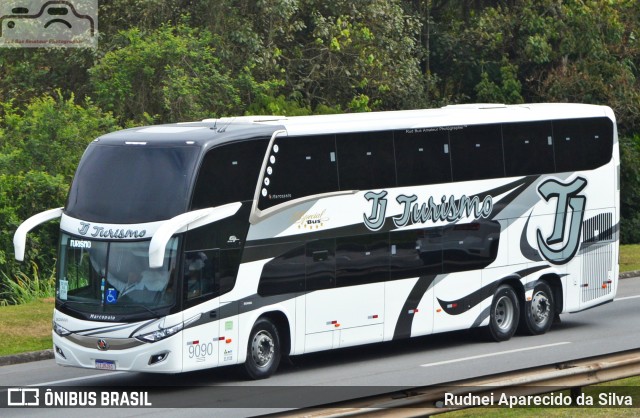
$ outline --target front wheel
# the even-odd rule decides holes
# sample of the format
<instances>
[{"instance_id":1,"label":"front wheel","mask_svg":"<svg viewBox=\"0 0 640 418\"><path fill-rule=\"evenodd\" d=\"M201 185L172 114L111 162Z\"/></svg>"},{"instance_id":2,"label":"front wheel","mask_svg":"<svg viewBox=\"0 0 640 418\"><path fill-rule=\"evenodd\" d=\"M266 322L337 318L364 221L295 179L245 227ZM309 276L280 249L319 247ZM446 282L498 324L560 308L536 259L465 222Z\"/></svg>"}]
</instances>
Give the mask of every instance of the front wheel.
<instances>
[{"instance_id":1,"label":"front wheel","mask_svg":"<svg viewBox=\"0 0 640 418\"><path fill-rule=\"evenodd\" d=\"M251 332L248 343L247 352L247 358L245 362L245 370L248 376L252 379L262 379L270 377L277 370L281 357L281 348L279 334L275 325L268 318L261 318L255 324Z\"/></svg>"},{"instance_id":2,"label":"front wheel","mask_svg":"<svg viewBox=\"0 0 640 418\"><path fill-rule=\"evenodd\" d=\"M490 319L488 327L488 337L495 341L505 341L511 338L515 332L518 326L520 309L518 299L516 294L512 287L508 285L500 285L494 293L490 310Z\"/></svg>"},{"instance_id":3,"label":"front wheel","mask_svg":"<svg viewBox=\"0 0 640 418\"><path fill-rule=\"evenodd\" d=\"M540 281L535 285L532 297L530 301L526 301L524 307L520 327L523 332L530 335L537 335L546 333L550 328L554 320L555 314L555 305L552 291L548 284L544 281Z\"/></svg>"}]
</instances>

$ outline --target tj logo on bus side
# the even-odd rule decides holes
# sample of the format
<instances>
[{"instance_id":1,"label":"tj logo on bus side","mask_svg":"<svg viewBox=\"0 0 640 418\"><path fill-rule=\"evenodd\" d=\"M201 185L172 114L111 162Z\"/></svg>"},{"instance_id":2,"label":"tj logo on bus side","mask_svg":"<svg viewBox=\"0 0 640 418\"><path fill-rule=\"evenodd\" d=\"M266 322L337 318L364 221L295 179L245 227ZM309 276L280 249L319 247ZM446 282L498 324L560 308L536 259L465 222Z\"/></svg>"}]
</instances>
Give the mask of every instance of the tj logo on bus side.
<instances>
[{"instance_id":1,"label":"tj logo on bus side","mask_svg":"<svg viewBox=\"0 0 640 418\"><path fill-rule=\"evenodd\" d=\"M586 197L578 194L587 186L587 180L582 177L578 177L570 183L564 184L554 179L546 180L538 186L538 193L547 201L553 198L557 198L557 203L553 231L549 237L544 239L539 228L536 232L538 248L543 257L552 264L560 265L566 263L573 258L577 251L579 246L581 227L584 215L584 209L586 205ZM561 249L554 249L550 246L565 242L565 231L570 207L572 211L566 244Z\"/></svg>"}]
</instances>

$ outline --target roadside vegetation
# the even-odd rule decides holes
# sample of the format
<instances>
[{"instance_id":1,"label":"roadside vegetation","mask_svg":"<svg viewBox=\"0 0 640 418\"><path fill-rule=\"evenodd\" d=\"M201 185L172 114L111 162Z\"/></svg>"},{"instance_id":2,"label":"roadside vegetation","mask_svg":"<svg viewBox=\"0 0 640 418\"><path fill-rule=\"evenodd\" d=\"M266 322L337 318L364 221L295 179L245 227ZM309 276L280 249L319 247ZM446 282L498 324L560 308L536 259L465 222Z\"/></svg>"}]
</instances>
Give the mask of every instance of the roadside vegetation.
<instances>
[{"instance_id":1,"label":"roadside vegetation","mask_svg":"<svg viewBox=\"0 0 640 418\"><path fill-rule=\"evenodd\" d=\"M617 117L621 159L621 243L640 245L640 10L634 0L557 1L553 0L387 0L363 1L219 0L214 8L205 0L175 2L112 0L98 5L100 39L97 48L0 48L0 300L7 304L24 303L21 293L26 275L33 279L33 263L42 279L50 277L54 267L58 232L55 223L41 226L30 234L24 264L13 261L12 237L18 225L33 214L63 205L75 168L88 142L105 133L134 126L256 114L299 115L429 108L466 103L501 103L576 102L609 105ZM38 278L38 289L47 284Z\"/></svg>"},{"instance_id":2,"label":"roadside vegetation","mask_svg":"<svg viewBox=\"0 0 640 418\"><path fill-rule=\"evenodd\" d=\"M12 236L19 224L33 214L63 205L74 171L87 144L104 133L135 126L254 114L300 115L427 108L474 102L514 104L544 102L576 102L609 105L616 115L620 137L621 237L620 272L640 270L640 10L635 0L558 1L554 0L337 0L330 2L318 0L218 0L213 8L210 1L142 1L114 0L98 4L100 39L98 49L0 48L0 356L51 348L51 324L53 307L55 258L59 228L51 222L30 233L25 262L14 262ZM472 416L626 417L640 415L638 408L556 408L522 409L476 408L445 414L449 417ZM640 377L606 384L621 389L640 386Z\"/></svg>"},{"instance_id":3,"label":"roadside vegetation","mask_svg":"<svg viewBox=\"0 0 640 418\"><path fill-rule=\"evenodd\" d=\"M52 318L54 306L53 298L47 298L33 300L27 303L0 307L0 355L1 356L26 352L43 350L52 348L52 340L51 336L52 328Z\"/></svg>"},{"instance_id":4,"label":"roadside vegetation","mask_svg":"<svg viewBox=\"0 0 640 418\"><path fill-rule=\"evenodd\" d=\"M634 244L632 245L622 245L620 248L620 255L619 260L620 272L639 271L640 269L640 244Z\"/></svg>"}]
</instances>

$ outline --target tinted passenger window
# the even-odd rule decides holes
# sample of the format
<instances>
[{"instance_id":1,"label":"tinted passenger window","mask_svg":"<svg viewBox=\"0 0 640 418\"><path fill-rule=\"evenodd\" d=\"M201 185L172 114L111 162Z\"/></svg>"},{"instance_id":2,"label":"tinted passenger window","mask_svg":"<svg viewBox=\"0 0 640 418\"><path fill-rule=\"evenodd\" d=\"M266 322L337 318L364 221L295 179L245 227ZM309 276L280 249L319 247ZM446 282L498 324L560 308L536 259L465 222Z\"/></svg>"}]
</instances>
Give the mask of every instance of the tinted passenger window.
<instances>
[{"instance_id":1,"label":"tinted passenger window","mask_svg":"<svg viewBox=\"0 0 640 418\"><path fill-rule=\"evenodd\" d=\"M589 118L587 119L561 120L553 122L555 142L556 166L557 172L576 171L596 168L610 161L612 152L612 122L606 118Z\"/></svg>"},{"instance_id":2,"label":"tinted passenger window","mask_svg":"<svg viewBox=\"0 0 640 418\"><path fill-rule=\"evenodd\" d=\"M337 287L351 286L370 283L383 282L389 279L389 263L388 234L383 234L372 234L340 238L336 239L336 265Z\"/></svg>"},{"instance_id":3,"label":"tinted passenger window","mask_svg":"<svg viewBox=\"0 0 640 418\"><path fill-rule=\"evenodd\" d=\"M497 255L500 233L500 224L494 221L480 220L471 223L450 225L443 227L442 243L443 253L443 273L466 271L485 268L494 261Z\"/></svg>"},{"instance_id":4,"label":"tinted passenger window","mask_svg":"<svg viewBox=\"0 0 640 418\"><path fill-rule=\"evenodd\" d=\"M259 209L265 209L286 201L302 197L325 193L338 191L338 178L334 135L326 135L322 136L298 137L288 137L276 138L272 148L269 163L266 169L259 202Z\"/></svg>"},{"instance_id":5,"label":"tinted passenger window","mask_svg":"<svg viewBox=\"0 0 640 418\"><path fill-rule=\"evenodd\" d=\"M452 163L453 181L465 181L504 177L504 172L501 131L501 125L480 125L466 127L462 129L454 129L450 131L450 139L452 151Z\"/></svg>"},{"instance_id":6,"label":"tinted passenger window","mask_svg":"<svg viewBox=\"0 0 640 418\"><path fill-rule=\"evenodd\" d=\"M211 149L204 158L198 176L192 200L192 210L216 206L239 201L253 200L257 182L268 140L263 139L240 142L224 145Z\"/></svg>"},{"instance_id":7,"label":"tinted passenger window","mask_svg":"<svg viewBox=\"0 0 640 418\"><path fill-rule=\"evenodd\" d=\"M553 147L553 138L551 122L535 122L502 124L505 161L506 176L519 176L549 173L553 173L555 169Z\"/></svg>"},{"instance_id":8,"label":"tinted passenger window","mask_svg":"<svg viewBox=\"0 0 640 418\"><path fill-rule=\"evenodd\" d=\"M336 268L335 253L336 244L334 239L325 239L308 242L306 246L306 290L317 290L331 288L335 287Z\"/></svg>"},{"instance_id":9,"label":"tinted passenger window","mask_svg":"<svg viewBox=\"0 0 640 418\"><path fill-rule=\"evenodd\" d=\"M305 248L304 244L299 244L294 248L268 262L263 269L258 288L258 295L265 296L290 293L304 291L305 287L304 279L305 275Z\"/></svg>"},{"instance_id":10,"label":"tinted passenger window","mask_svg":"<svg viewBox=\"0 0 640 418\"><path fill-rule=\"evenodd\" d=\"M340 190L358 190L377 189L387 187L392 187L396 186L395 167L395 160L393 146L393 137L392 132L369 132L367 133L356 133L337 135L336 139L338 155L339 180Z\"/></svg>"},{"instance_id":11,"label":"tinted passenger window","mask_svg":"<svg viewBox=\"0 0 640 418\"><path fill-rule=\"evenodd\" d=\"M390 265L390 279L394 280L442 273L442 251L441 240L442 228L434 227L435 228L418 229L394 232L390 233L390 246L391 250Z\"/></svg>"},{"instance_id":12,"label":"tinted passenger window","mask_svg":"<svg viewBox=\"0 0 640 418\"><path fill-rule=\"evenodd\" d=\"M408 186L451 182L451 172L448 131L425 132L420 129L397 131L394 135L395 152L397 164L398 186Z\"/></svg>"}]
</instances>

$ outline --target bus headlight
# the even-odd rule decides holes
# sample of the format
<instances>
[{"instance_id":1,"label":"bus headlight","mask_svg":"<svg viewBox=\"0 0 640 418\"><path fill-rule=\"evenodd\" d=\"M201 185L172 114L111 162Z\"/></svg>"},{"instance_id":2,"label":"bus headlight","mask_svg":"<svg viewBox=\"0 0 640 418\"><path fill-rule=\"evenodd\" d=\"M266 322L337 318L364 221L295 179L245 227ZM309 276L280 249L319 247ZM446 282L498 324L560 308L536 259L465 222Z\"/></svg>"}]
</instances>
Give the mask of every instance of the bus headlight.
<instances>
[{"instance_id":1,"label":"bus headlight","mask_svg":"<svg viewBox=\"0 0 640 418\"><path fill-rule=\"evenodd\" d=\"M152 332L136 336L137 339L144 342L156 342L169 337L175 334L180 331L184 328L184 323L180 323L172 327L166 328L160 328Z\"/></svg>"},{"instance_id":2,"label":"bus headlight","mask_svg":"<svg viewBox=\"0 0 640 418\"><path fill-rule=\"evenodd\" d=\"M54 321L53 324L53 329L56 334L62 337L63 337L67 336L71 334L71 332L65 328L61 326Z\"/></svg>"},{"instance_id":3,"label":"bus headlight","mask_svg":"<svg viewBox=\"0 0 640 418\"><path fill-rule=\"evenodd\" d=\"M183 322L178 324L171 327L165 328L161 325L158 326L158 330L136 336L135 338L139 340L144 342L151 343L156 342L169 337L179 332L186 326L198 320L203 314L199 314Z\"/></svg>"}]
</instances>

